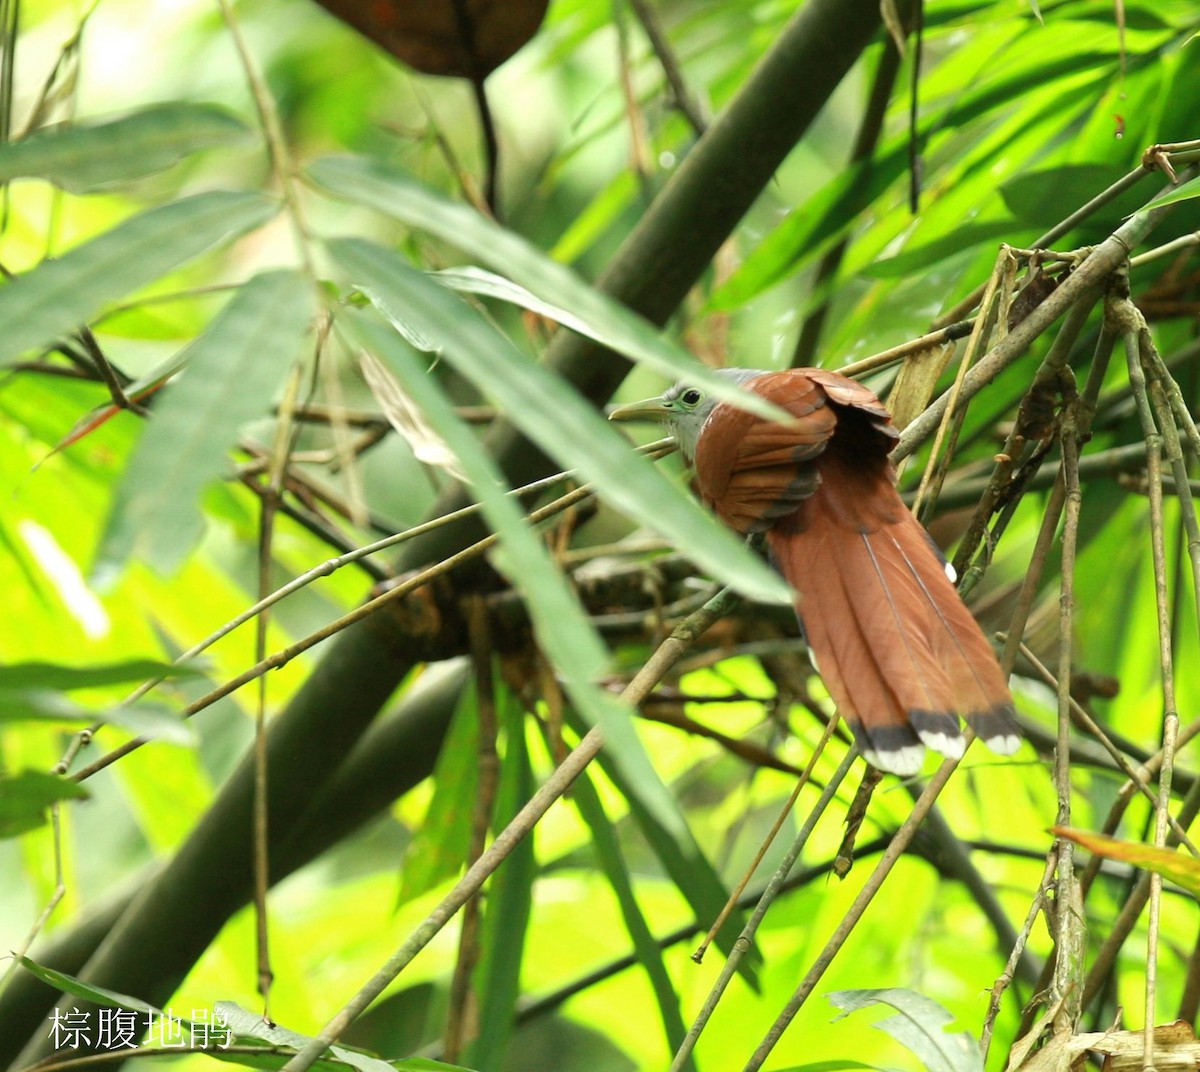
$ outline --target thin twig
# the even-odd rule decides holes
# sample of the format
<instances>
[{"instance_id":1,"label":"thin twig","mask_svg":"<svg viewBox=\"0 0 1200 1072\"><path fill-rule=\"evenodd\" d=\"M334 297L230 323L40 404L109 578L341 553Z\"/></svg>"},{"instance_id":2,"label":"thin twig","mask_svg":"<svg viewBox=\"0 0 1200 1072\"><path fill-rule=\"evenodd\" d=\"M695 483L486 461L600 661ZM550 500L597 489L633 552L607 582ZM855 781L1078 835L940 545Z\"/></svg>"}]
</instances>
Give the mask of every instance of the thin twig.
<instances>
[{"instance_id":1,"label":"thin twig","mask_svg":"<svg viewBox=\"0 0 1200 1072\"><path fill-rule=\"evenodd\" d=\"M630 4L649 41L662 69L671 93L673 102L697 136L703 135L708 127L709 117L699 100L690 91L683 76L682 68L672 46L659 21L657 13L646 0L630 0Z\"/></svg>"},{"instance_id":2,"label":"thin twig","mask_svg":"<svg viewBox=\"0 0 1200 1072\"><path fill-rule=\"evenodd\" d=\"M316 287L318 276L310 251L311 239L301 205L295 165L289 150L274 98L244 38L230 0L218 0L226 28L233 42L254 101L263 133L273 174L279 185L296 240L297 251L307 276Z\"/></svg>"},{"instance_id":3,"label":"thin twig","mask_svg":"<svg viewBox=\"0 0 1200 1072\"><path fill-rule=\"evenodd\" d=\"M210 646L288 595L358 559L423 535L435 529L475 515L482 508L473 504L324 562L303 574L246 610L176 658L170 667L177 668L190 662ZM452 559L429 568L310 637L299 642L303 647L294 646L265 660L272 665L253 667L185 709L183 715L189 717L273 667L282 665L304 650L349 624L367 615L387 601L404 595L456 565L489 549L497 539L492 535L457 553ZM535 524L591 495L590 487L582 486L530 514L526 521ZM76 780L83 780L147 742L139 737L73 775ZM509 492L516 497L524 497L539 492L573 477L573 472L552 475ZM130 706L167 678L164 674L148 679L117 705L118 709ZM674 441L667 437L638 449L652 457L661 457L675 450ZM106 720L100 720L80 733L88 742Z\"/></svg>"},{"instance_id":4,"label":"thin twig","mask_svg":"<svg viewBox=\"0 0 1200 1072\"><path fill-rule=\"evenodd\" d=\"M1164 713L1162 767L1159 779L1159 797L1155 815L1154 846L1165 846L1174 750L1178 734L1178 720L1174 691L1172 641L1166 572L1165 540L1161 480L1162 434L1155 423L1142 362L1149 362L1149 355L1144 357L1140 341L1145 322L1130 301L1121 304L1130 379L1146 445L1153 563ZM1158 954L1162 876L1152 871L1148 887L1147 950L1145 970L1145 1040L1143 1054L1143 1069L1151 1069L1154 1064L1154 1027L1157 1021L1156 1010Z\"/></svg>"},{"instance_id":5,"label":"thin twig","mask_svg":"<svg viewBox=\"0 0 1200 1072\"><path fill-rule=\"evenodd\" d=\"M490 550L498 541L496 534L491 534L447 558L411 576L396 586L370 600L313 633L272 654L187 706L182 713L183 718L190 717L273 669L278 669L317 644L372 614L387 603L403 597L469 560ZM82 781L148 743L148 738L138 737L100 758L74 775L74 780ZM593 494L590 486L584 486L531 513L527 519L533 525Z\"/></svg>"},{"instance_id":6,"label":"thin twig","mask_svg":"<svg viewBox=\"0 0 1200 1072\"><path fill-rule=\"evenodd\" d=\"M1171 206L1162 206L1137 213L1085 257L1074 272L990 351L984 355L964 379L960 403L966 403L1007 366L1019 358L1031 343L1073 304L1095 289L1099 289L1118 266L1123 263L1130 249L1139 244ZM933 432L950 402L949 395L943 394L905 429L892 456L897 462L906 457Z\"/></svg>"}]
</instances>

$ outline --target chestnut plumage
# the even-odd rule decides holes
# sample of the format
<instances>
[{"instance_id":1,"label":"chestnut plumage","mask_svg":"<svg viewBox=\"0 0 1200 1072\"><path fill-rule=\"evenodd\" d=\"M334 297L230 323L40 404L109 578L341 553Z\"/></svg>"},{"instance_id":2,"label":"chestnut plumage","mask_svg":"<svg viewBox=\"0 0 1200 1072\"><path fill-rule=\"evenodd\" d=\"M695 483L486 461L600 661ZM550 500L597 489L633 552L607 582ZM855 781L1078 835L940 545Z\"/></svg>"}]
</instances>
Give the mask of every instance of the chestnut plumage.
<instances>
[{"instance_id":1,"label":"chestnut plumage","mask_svg":"<svg viewBox=\"0 0 1200 1072\"><path fill-rule=\"evenodd\" d=\"M775 373L731 368L720 372L791 415L789 423L772 422L680 383L657 399L620 408L614 418L657 418L668 423L694 468L700 496L727 525L739 532L764 532L771 557L797 594L796 608L816 667L869 763L904 776L920 769L925 746L947 756L961 756L964 746L960 715L994 752L1009 754L1019 746L1011 696L990 645L955 590L939 552L899 497L889 454L898 436L887 410L869 389L839 374L821 369L794 369Z\"/></svg>"}]
</instances>

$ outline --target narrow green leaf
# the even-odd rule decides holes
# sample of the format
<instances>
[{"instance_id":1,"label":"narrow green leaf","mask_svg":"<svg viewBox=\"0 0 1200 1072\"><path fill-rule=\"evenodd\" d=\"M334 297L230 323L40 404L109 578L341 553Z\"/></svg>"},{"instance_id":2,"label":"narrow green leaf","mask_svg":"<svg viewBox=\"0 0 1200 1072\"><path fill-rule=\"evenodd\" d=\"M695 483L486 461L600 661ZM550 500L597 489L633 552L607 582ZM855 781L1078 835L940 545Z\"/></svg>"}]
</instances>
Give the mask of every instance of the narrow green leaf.
<instances>
[{"instance_id":1,"label":"narrow green leaf","mask_svg":"<svg viewBox=\"0 0 1200 1072\"><path fill-rule=\"evenodd\" d=\"M983 1072L984 1067L978 1044L969 1031L949 1033L944 1028L954 1020L953 1016L935 1001L917 992L902 988L887 988L840 991L827 994L828 999L846 1015L876 1005L882 1005L895 1009L897 1014L876 1022L873 1026L889 1034L912 1052L929 1072Z\"/></svg>"},{"instance_id":2,"label":"narrow green leaf","mask_svg":"<svg viewBox=\"0 0 1200 1072\"><path fill-rule=\"evenodd\" d=\"M291 271L273 271L257 276L238 291L205 332L188 347L185 355L188 372L160 399L120 482L101 546L99 571L113 568L134 552L165 574L175 569L187 556L204 529L198 500L205 485L223 475L228 465L227 452L245 422L269 409L275 390L298 355L312 312L312 294L301 274Z\"/></svg>"},{"instance_id":3,"label":"narrow green leaf","mask_svg":"<svg viewBox=\"0 0 1200 1072\"><path fill-rule=\"evenodd\" d=\"M71 975L40 965L23 955L19 960L23 967L51 987L74 996L98 1006L124 1008L150 1015L163 1015L159 1010L138 998L91 985Z\"/></svg>"},{"instance_id":4,"label":"narrow green leaf","mask_svg":"<svg viewBox=\"0 0 1200 1072\"><path fill-rule=\"evenodd\" d=\"M96 238L0 287L0 365L11 363L27 351L50 344L96 316L108 304L143 287L222 242L265 223L280 208L277 200L257 193L210 192L186 198L135 216Z\"/></svg>"},{"instance_id":5,"label":"narrow green leaf","mask_svg":"<svg viewBox=\"0 0 1200 1072\"><path fill-rule=\"evenodd\" d=\"M154 105L122 117L53 125L39 129L27 137L0 147L0 183L19 177L41 178L74 193L85 193L149 175L166 169L188 156L204 149L247 142L253 133L241 120L223 109L210 105L177 101Z\"/></svg>"},{"instance_id":6,"label":"narrow green leaf","mask_svg":"<svg viewBox=\"0 0 1200 1072\"><path fill-rule=\"evenodd\" d=\"M47 821L46 809L55 802L70 799L85 799L90 795L82 786L68 778L42 771L26 770L11 776L0 775L0 838L12 838L42 825Z\"/></svg>"},{"instance_id":7,"label":"narrow green leaf","mask_svg":"<svg viewBox=\"0 0 1200 1072\"><path fill-rule=\"evenodd\" d=\"M1009 218L969 224L944 237L932 240L913 248L905 248L893 256L877 259L864 269L863 274L871 277L890 278L905 276L913 272L929 268L950 257L959 255L975 246L1003 238L1011 238L1017 230L1015 222Z\"/></svg>"},{"instance_id":8,"label":"narrow green leaf","mask_svg":"<svg viewBox=\"0 0 1200 1072\"><path fill-rule=\"evenodd\" d=\"M531 361L488 324L477 312L408 264L398 254L355 238L329 241L329 250L357 286L400 332L415 330L498 404L500 410L547 453L569 469L578 469L614 505L664 536L710 574L755 599L788 603L791 596L780 577L747 549L739 539L675 487L654 466L633 452L618 432L566 383Z\"/></svg>"},{"instance_id":9,"label":"narrow green leaf","mask_svg":"<svg viewBox=\"0 0 1200 1072\"><path fill-rule=\"evenodd\" d=\"M504 493L504 478L468 426L463 423L426 368L423 359L398 334L366 312L348 309L338 319L355 341L380 359L399 380L431 425L458 458L491 527L498 535L506 553L505 567L522 580L522 587L545 650L572 682L592 682L598 678L607 664L608 654L590 626L576 596L567 588L544 547L527 525L516 503ZM453 301L452 297L436 285L426 284Z\"/></svg>"},{"instance_id":10,"label":"narrow green leaf","mask_svg":"<svg viewBox=\"0 0 1200 1072\"><path fill-rule=\"evenodd\" d=\"M473 808L478 786L478 726L474 686L465 689L456 710L433 772L434 791L427 810L428 820L417 829L404 855L398 903L402 905L460 873L469 850Z\"/></svg>"},{"instance_id":11,"label":"narrow green leaf","mask_svg":"<svg viewBox=\"0 0 1200 1072\"><path fill-rule=\"evenodd\" d=\"M129 729L138 735L186 745L194 743L195 735L190 726L162 705L142 701L132 707L118 706L101 709L90 708L76 703L61 693L53 690L0 688L0 723L30 721L73 723L79 725L102 721Z\"/></svg>"},{"instance_id":12,"label":"narrow green leaf","mask_svg":"<svg viewBox=\"0 0 1200 1072\"><path fill-rule=\"evenodd\" d=\"M598 758L604 770L628 802L631 814L665 870L690 905L697 920L708 921L716 919L727 903L728 891L683 819L670 825L661 823L662 806L648 794L646 784L628 777L615 761L611 751L602 751ZM716 936L716 943L728 956L741 927L740 912L734 911ZM754 948L740 961L739 972L752 988L757 986L757 968L762 959Z\"/></svg>"},{"instance_id":13,"label":"narrow green leaf","mask_svg":"<svg viewBox=\"0 0 1200 1072\"><path fill-rule=\"evenodd\" d=\"M309 169L309 176L329 191L365 204L456 246L519 284L512 293L495 295L518 304L526 303L513 295L520 290L534 296L549 309L570 312L569 326L617 351L649 366L669 378L686 378L716 395L770 417L772 409L701 366L690 353L670 341L653 325L595 287L514 232L505 229L467 205L450 200L401 172L362 158L339 157L320 160ZM558 319L557 312L546 313Z\"/></svg>"},{"instance_id":14,"label":"narrow green leaf","mask_svg":"<svg viewBox=\"0 0 1200 1072\"><path fill-rule=\"evenodd\" d=\"M275 1046L283 1046L299 1051L313 1041L312 1037L294 1031L281 1025L264 1021L262 1016L251 1012L230 1001L216 1002L215 1010L239 1041L248 1039L263 1041ZM328 1050L339 1062L364 1072L395 1072L390 1063L378 1058L346 1047L334 1045ZM212 1056L221 1056L221 1050L215 1049L210 1051ZM234 1055L228 1055L232 1061Z\"/></svg>"},{"instance_id":15,"label":"narrow green leaf","mask_svg":"<svg viewBox=\"0 0 1200 1072\"><path fill-rule=\"evenodd\" d=\"M1148 208L1175 203L1200 197L1200 177L1196 177L1179 186L1166 191L1148 203L1145 207Z\"/></svg>"},{"instance_id":16,"label":"narrow green leaf","mask_svg":"<svg viewBox=\"0 0 1200 1072\"><path fill-rule=\"evenodd\" d=\"M1088 164L1072 164L1031 172L1022 172L1001 184L999 190L1004 203L1019 225L1044 229L1058 223L1121 177L1121 170L1108 165ZM1109 220L1133 211L1143 204L1146 194L1133 187L1105 209L1104 219Z\"/></svg>"},{"instance_id":17,"label":"narrow green leaf","mask_svg":"<svg viewBox=\"0 0 1200 1072\"><path fill-rule=\"evenodd\" d=\"M481 955L474 982L479 999L478 1032L465 1056L471 1065L484 1069L497 1068L502 1064L515 1019L525 941L532 909L532 886L537 874L533 838L523 838L490 880L479 940ZM524 711L517 698L501 686L498 705L504 734L504 749L492 829L501 831L535 791L525 736Z\"/></svg>"},{"instance_id":18,"label":"narrow green leaf","mask_svg":"<svg viewBox=\"0 0 1200 1072\"><path fill-rule=\"evenodd\" d=\"M0 666L0 689L38 689L67 690L134 683L157 677L173 678L199 676L194 668L180 667L150 659L137 659L124 662L83 666L76 666L34 661Z\"/></svg>"},{"instance_id":19,"label":"narrow green leaf","mask_svg":"<svg viewBox=\"0 0 1200 1072\"><path fill-rule=\"evenodd\" d=\"M594 785L586 771L572 785L572 800L592 834L592 845L599 863L617 899L624 923L632 941L637 962L646 973L655 996L670 1052L677 1051L686 1033L679 1000L662 956L662 949L654 937L637 901L631 877L623 856L615 830L605 811ZM694 1061L689 1060L685 1067L694 1068Z\"/></svg>"},{"instance_id":20,"label":"narrow green leaf","mask_svg":"<svg viewBox=\"0 0 1200 1072\"><path fill-rule=\"evenodd\" d=\"M339 320L356 340L391 369L432 426L458 458L488 522L499 537L504 556L503 564L527 602L539 645L562 676L567 694L589 724L603 728L608 754L638 786L657 821L680 837L686 828L678 809L649 759L632 724L629 710L610 693L594 685L607 667L608 656L575 593L563 579L544 546L527 525L515 502L505 494L502 475L470 429L462 422L413 349L397 333L365 312L348 308ZM453 302L464 324L476 314L446 291L413 271L422 287L435 292L427 298ZM487 362L498 335L483 336L479 357Z\"/></svg>"}]
</instances>

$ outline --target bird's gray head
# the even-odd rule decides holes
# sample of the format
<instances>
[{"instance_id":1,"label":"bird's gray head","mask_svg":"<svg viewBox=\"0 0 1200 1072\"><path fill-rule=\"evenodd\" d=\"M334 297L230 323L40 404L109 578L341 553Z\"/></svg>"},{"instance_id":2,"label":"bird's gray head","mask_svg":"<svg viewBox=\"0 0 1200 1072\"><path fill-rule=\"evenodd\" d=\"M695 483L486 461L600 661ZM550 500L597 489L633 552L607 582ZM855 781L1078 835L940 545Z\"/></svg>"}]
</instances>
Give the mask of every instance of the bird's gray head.
<instances>
[{"instance_id":1,"label":"bird's gray head","mask_svg":"<svg viewBox=\"0 0 1200 1072\"><path fill-rule=\"evenodd\" d=\"M610 420L657 420L667 425L679 444L680 448L689 461L694 458L696 445L707 418L720 399L703 389L681 380L658 397L619 407L610 414ZM725 368L712 371L718 375L742 384L762 374L762 369Z\"/></svg>"}]
</instances>

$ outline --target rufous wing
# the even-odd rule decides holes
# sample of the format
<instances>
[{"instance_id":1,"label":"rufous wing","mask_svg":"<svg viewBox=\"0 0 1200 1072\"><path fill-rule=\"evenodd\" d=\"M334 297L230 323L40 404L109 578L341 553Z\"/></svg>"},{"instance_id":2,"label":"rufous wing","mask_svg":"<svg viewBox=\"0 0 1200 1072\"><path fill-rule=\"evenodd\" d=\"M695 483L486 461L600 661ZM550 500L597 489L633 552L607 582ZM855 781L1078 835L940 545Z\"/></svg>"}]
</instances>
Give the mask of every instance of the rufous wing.
<instances>
[{"instance_id":1,"label":"rufous wing","mask_svg":"<svg viewBox=\"0 0 1200 1072\"><path fill-rule=\"evenodd\" d=\"M726 523L740 532L766 531L772 557L798 594L797 609L817 668L870 763L895 773L911 774L920 768L925 745L945 755L961 756L964 746L960 716L997 752L1014 752L1019 742L1009 691L988 643L956 592L926 534L898 497L887 455L897 436L887 411L869 389L836 373L807 369L763 374L745 385L792 415L791 423L771 422L724 403L713 409L698 440L694 462L700 494Z\"/></svg>"}]
</instances>

